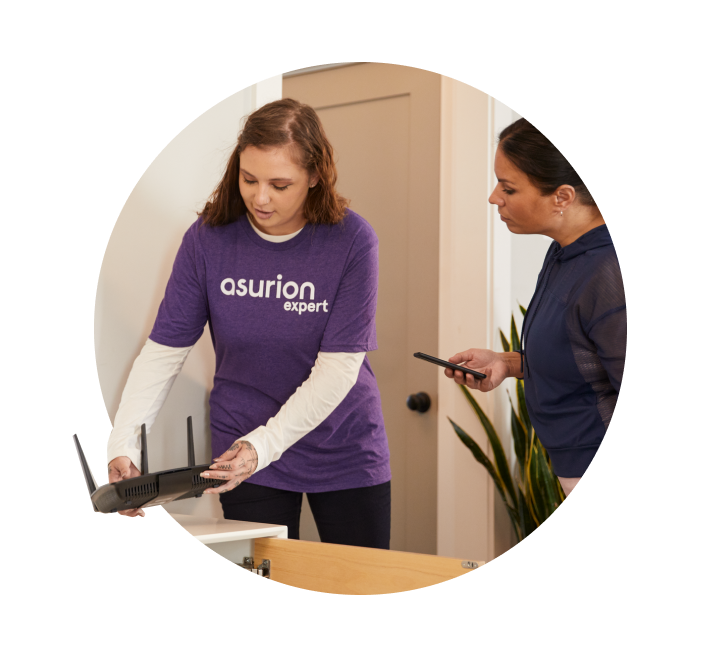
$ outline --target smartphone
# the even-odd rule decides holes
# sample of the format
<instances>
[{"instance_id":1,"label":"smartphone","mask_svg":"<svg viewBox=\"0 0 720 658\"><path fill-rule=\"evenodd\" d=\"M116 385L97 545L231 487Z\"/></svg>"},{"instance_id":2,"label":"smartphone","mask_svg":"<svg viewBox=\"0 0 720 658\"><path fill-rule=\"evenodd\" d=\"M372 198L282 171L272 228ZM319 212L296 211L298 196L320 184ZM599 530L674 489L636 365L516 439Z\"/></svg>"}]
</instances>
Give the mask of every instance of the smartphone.
<instances>
[{"instance_id":1,"label":"smartphone","mask_svg":"<svg viewBox=\"0 0 720 658\"><path fill-rule=\"evenodd\" d=\"M450 368L454 370L464 372L462 373L473 375L474 378L479 379L487 378L485 374L443 360L417 351L413 356L420 359L424 360L442 367Z\"/></svg>"}]
</instances>

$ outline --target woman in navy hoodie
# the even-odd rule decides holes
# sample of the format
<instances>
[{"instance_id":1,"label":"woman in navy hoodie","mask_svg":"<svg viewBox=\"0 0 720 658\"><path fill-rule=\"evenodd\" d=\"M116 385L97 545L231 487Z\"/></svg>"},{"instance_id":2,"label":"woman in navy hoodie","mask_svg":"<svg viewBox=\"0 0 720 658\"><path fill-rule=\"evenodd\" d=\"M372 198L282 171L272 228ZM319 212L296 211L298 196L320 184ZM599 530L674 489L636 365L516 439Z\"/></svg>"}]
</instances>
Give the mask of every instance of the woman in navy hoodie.
<instances>
[{"instance_id":1,"label":"woman in navy hoodie","mask_svg":"<svg viewBox=\"0 0 720 658\"><path fill-rule=\"evenodd\" d=\"M448 360L485 373L488 378L478 381L470 375L446 369L445 375L480 391L491 391L508 377L523 378L530 419L566 494L570 493L583 475L599 447L612 416L622 380L626 345L626 306L621 274L613 244L601 213L579 176L553 144L525 119L520 119L501 132L495 160L495 172L498 182L488 201L497 206L502 220L513 234L542 234L554 239L549 249L523 323L520 352L499 353L484 349L467 349Z\"/></svg>"}]
</instances>

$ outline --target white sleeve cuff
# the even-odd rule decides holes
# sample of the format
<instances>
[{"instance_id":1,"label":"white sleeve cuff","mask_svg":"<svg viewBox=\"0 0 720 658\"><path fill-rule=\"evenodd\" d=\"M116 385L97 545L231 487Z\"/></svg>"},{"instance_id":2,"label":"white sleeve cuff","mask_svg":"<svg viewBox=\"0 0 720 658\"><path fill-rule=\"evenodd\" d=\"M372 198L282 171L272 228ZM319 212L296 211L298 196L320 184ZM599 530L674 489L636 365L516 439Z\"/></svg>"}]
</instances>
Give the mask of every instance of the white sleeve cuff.
<instances>
[{"instance_id":1,"label":"white sleeve cuff","mask_svg":"<svg viewBox=\"0 0 720 658\"><path fill-rule=\"evenodd\" d=\"M178 348L165 346L148 339L134 363L123 391L113 428L108 441L107 457L108 463L119 456L128 456L139 471L141 467L140 426L145 423L147 432L151 428L166 398L192 347Z\"/></svg>"},{"instance_id":2,"label":"white sleeve cuff","mask_svg":"<svg viewBox=\"0 0 720 658\"><path fill-rule=\"evenodd\" d=\"M277 413L265 426L261 426L241 438L250 442L256 450L258 458L257 472L280 457L282 453L307 434L319 426L337 407L345 398L356 382L366 353L336 353L320 352L308 379L298 388Z\"/></svg>"}]
</instances>

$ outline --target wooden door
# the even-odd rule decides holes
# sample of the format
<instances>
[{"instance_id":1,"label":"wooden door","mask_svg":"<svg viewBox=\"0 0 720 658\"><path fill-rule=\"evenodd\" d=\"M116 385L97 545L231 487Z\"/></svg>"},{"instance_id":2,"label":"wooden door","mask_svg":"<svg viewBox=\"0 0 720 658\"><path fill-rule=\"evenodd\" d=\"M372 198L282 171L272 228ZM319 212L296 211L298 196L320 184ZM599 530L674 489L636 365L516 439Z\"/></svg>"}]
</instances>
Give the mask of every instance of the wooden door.
<instances>
[{"instance_id":1,"label":"wooden door","mask_svg":"<svg viewBox=\"0 0 720 658\"><path fill-rule=\"evenodd\" d=\"M380 240L380 282L377 321L379 349L368 356L378 381L391 454L393 508L392 513L391 549L430 554L437 552L437 408L438 378L436 369L411 357L416 350L434 354L438 344L438 315L440 179L440 138L441 76L423 70L379 64L357 64L341 68L303 74L283 80L283 96L297 99L315 108L334 148L339 171L339 191L351 200L351 207L372 225ZM423 416L406 408L407 396L424 390L435 404Z\"/></svg>"}]
</instances>

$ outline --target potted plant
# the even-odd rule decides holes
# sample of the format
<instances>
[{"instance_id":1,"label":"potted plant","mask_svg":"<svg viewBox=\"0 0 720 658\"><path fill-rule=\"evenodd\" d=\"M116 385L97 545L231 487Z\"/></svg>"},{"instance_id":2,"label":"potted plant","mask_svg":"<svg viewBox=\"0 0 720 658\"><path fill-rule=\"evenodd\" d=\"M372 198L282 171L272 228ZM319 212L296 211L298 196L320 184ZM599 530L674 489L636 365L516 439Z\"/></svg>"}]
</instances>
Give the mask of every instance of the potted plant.
<instances>
[{"instance_id":1,"label":"potted plant","mask_svg":"<svg viewBox=\"0 0 720 658\"><path fill-rule=\"evenodd\" d=\"M469 449L477 461L483 465L492 478L510 516L517 540L524 539L553 513L565 498L546 451L540 442L530 420L526 405L523 379L516 379L516 406L511 399L511 427L516 463L512 473L505 451L496 430L467 387L460 384L462 391L478 417L488 438L493 455L492 461L469 434L448 418L459 438ZM514 316L511 315L510 342L500 329L501 341L505 352L520 350L520 343ZM520 305L521 313L525 316L525 309Z\"/></svg>"}]
</instances>

